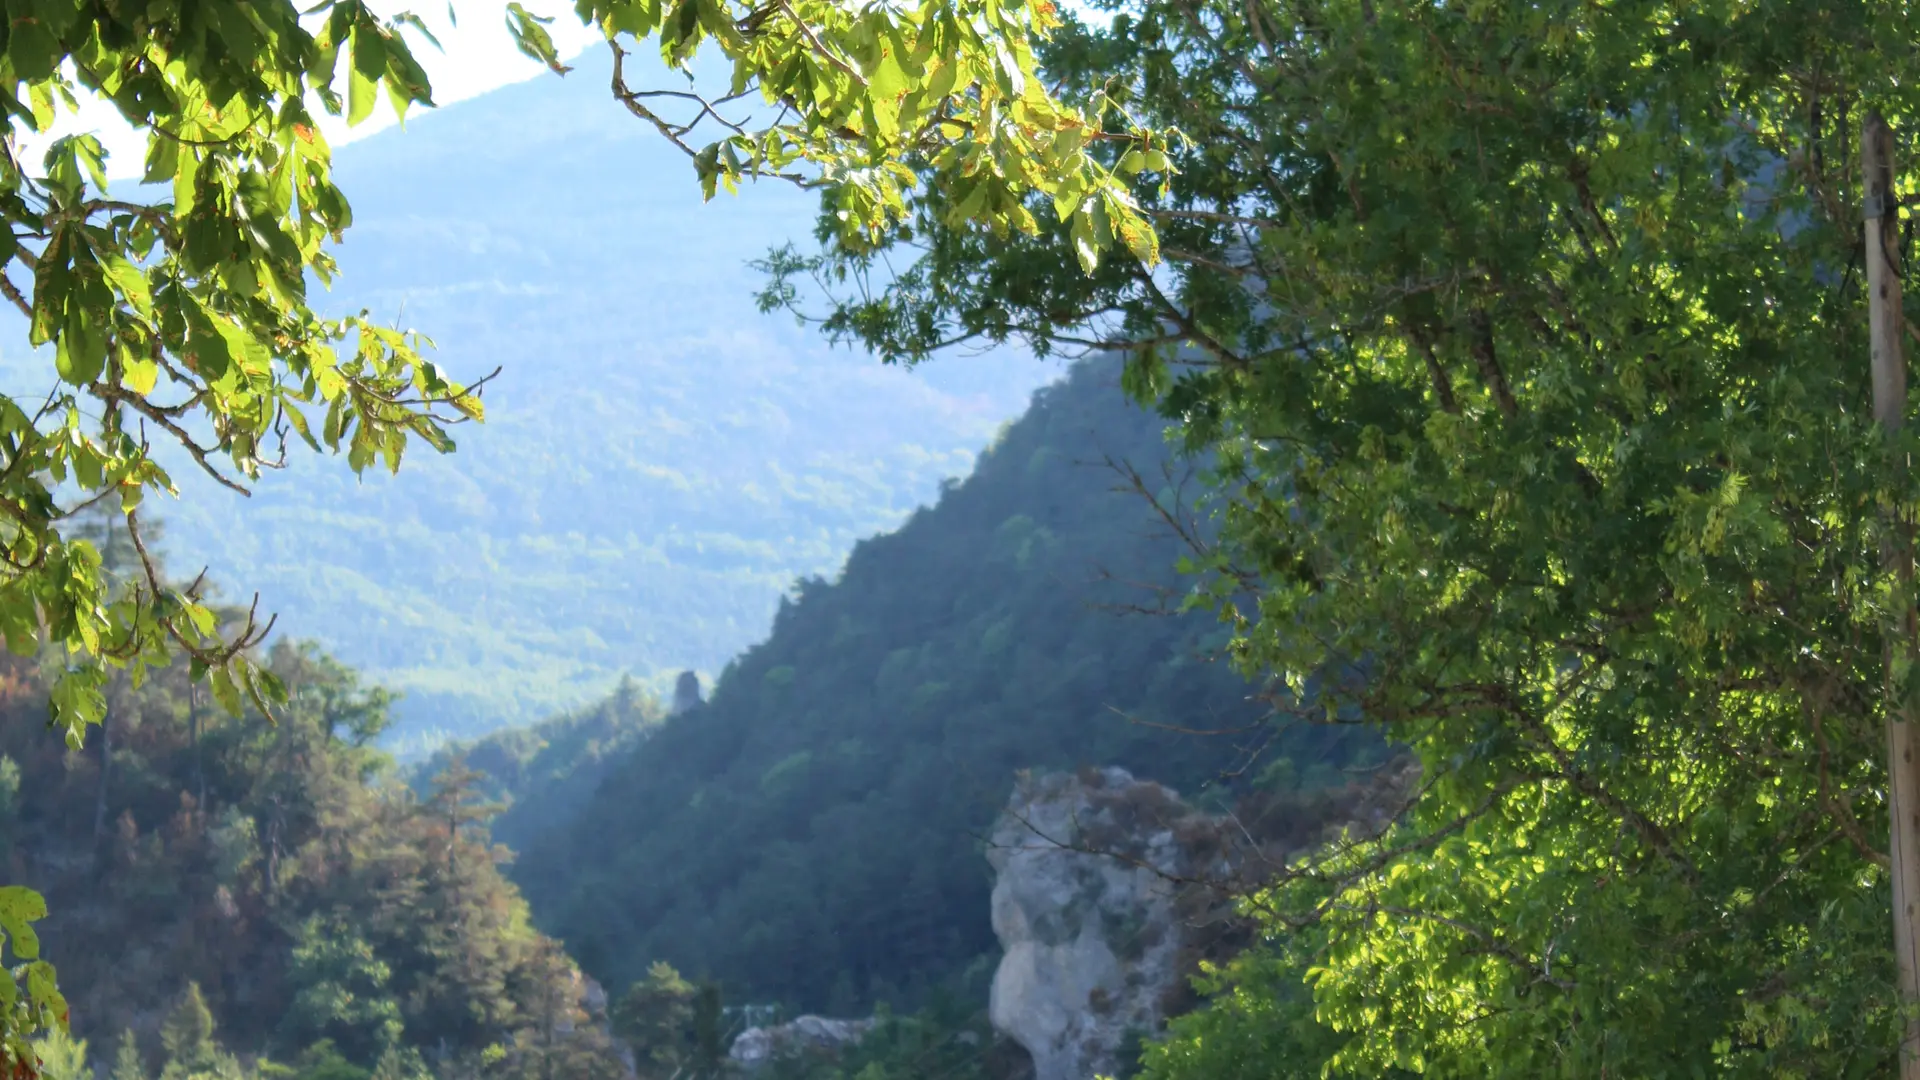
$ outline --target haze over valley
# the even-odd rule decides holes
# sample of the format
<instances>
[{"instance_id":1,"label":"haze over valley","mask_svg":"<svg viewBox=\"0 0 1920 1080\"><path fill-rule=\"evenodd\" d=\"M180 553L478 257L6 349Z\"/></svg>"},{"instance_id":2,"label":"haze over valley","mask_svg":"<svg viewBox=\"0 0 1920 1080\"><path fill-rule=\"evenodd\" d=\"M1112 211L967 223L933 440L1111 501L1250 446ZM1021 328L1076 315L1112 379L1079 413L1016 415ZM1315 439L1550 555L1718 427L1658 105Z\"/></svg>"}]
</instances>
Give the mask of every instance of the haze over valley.
<instances>
[{"instance_id":1,"label":"haze over valley","mask_svg":"<svg viewBox=\"0 0 1920 1080\"><path fill-rule=\"evenodd\" d=\"M606 95L607 54L592 50L566 78L545 75L436 110L337 150L336 175L353 200L355 220L338 252L342 277L318 302L335 313L357 310L432 334L436 360L469 381L501 368L486 390L487 422L454 430L459 452L442 458L417 445L397 476L373 468L357 479L336 460L297 452L246 500L213 484L180 455L169 461L183 498L155 503L173 562L258 593L286 635L312 639L402 694L392 741L405 751L526 721L599 697L627 672L661 693L683 668L711 673L765 632L779 597L802 575L832 574L856 539L889 528L971 466L975 454L1060 367L1008 352L967 356L911 373L826 344L785 316L759 314L752 298L764 278L747 263L813 231L814 196L772 181L703 204L690 162ZM13 338L6 353L23 386L46 378Z\"/></svg>"}]
</instances>

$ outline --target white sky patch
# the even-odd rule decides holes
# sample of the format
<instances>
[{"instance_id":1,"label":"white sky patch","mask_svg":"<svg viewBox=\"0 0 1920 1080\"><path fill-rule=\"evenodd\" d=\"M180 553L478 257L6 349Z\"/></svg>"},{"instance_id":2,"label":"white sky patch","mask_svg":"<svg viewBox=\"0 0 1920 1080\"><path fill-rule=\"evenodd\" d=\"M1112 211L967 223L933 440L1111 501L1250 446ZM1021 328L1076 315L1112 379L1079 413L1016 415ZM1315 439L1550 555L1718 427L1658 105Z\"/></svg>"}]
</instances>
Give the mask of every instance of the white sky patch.
<instances>
[{"instance_id":1,"label":"white sky patch","mask_svg":"<svg viewBox=\"0 0 1920 1080\"><path fill-rule=\"evenodd\" d=\"M410 47L430 78L435 103L443 106L543 74L547 68L520 53L505 25L505 0L452 0L444 6L434 0L418 6L392 0L370 0L369 6L384 18L411 9L423 19L444 49L439 49L412 30L405 31ZM54 137L90 132L100 138L108 151L108 175L114 179L137 178L143 171L147 137L122 119L111 103L82 95L79 114L62 112L49 134L22 133L21 144L27 161L34 161ZM570 58L600 39L598 30L583 26L567 0L523 0L528 11L555 18L547 28L563 57ZM315 102L312 107L329 142L336 147L395 125L397 119L383 94L371 117L350 129L343 118L326 116ZM409 112L409 120L425 111L417 107Z\"/></svg>"}]
</instances>

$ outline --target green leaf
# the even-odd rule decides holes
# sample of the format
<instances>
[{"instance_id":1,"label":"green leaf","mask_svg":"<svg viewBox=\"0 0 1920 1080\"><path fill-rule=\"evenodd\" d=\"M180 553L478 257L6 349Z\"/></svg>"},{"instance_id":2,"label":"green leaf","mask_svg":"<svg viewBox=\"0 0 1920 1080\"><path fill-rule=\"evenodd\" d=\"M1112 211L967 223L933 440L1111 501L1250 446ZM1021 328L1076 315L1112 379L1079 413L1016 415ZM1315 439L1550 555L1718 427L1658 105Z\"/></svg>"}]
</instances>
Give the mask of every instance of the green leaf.
<instances>
[{"instance_id":1,"label":"green leaf","mask_svg":"<svg viewBox=\"0 0 1920 1080\"><path fill-rule=\"evenodd\" d=\"M16 927L44 919L48 914L44 899L39 893L28 887L16 885L0 886L0 926L5 926L11 934Z\"/></svg>"},{"instance_id":2,"label":"green leaf","mask_svg":"<svg viewBox=\"0 0 1920 1080\"><path fill-rule=\"evenodd\" d=\"M227 333L196 303L189 301L186 323L188 334L185 344L189 366L210 383L219 382L229 377L233 361L229 347Z\"/></svg>"},{"instance_id":3,"label":"green leaf","mask_svg":"<svg viewBox=\"0 0 1920 1080\"><path fill-rule=\"evenodd\" d=\"M1136 213L1129 208L1122 208L1117 215L1117 228L1124 244L1139 262L1148 267L1157 266L1160 257L1157 233Z\"/></svg>"},{"instance_id":4,"label":"green leaf","mask_svg":"<svg viewBox=\"0 0 1920 1080\"><path fill-rule=\"evenodd\" d=\"M12 940L12 948L17 957L27 960L37 959L40 954L39 940L34 930L29 926L24 923L7 927Z\"/></svg>"},{"instance_id":5,"label":"green leaf","mask_svg":"<svg viewBox=\"0 0 1920 1080\"><path fill-rule=\"evenodd\" d=\"M107 278L119 294L125 299L132 310L150 322L153 316L153 305L151 292L146 274L122 253L110 250L99 253L100 263Z\"/></svg>"},{"instance_id":6,"label":"green leaf","mask_svg":"<svg viewBox=\"0 0 1920 1080\"><path fill-rule=\"evenodd\" d=\"M358 125L370 116L377 99L378 81L385 73L386 59L383 44L376 33L362 26L355 26L351 34L351 68L349 74L348 112L347 119L350 126Z\"/></svg>"},{"instance_id":7,"label":"green leaf","mask_svg":"<svg viewBox=\"0 0 1920 1080\"><path fill-rule=\"evenodd\" d=\"M506 25L518 48L523 54L544 64L555 73L564 74L572 69L561 62L553 39L545 28L553 19L532 14L517 0L507 5Z\"/></svg>"},{"instance_id":8,"label":"green leaf","mask_svg":"<svg viewBox=\"0 0 1920 1080\"><path fill-rule=\"evenodd\" d=\"M444 52L442 44L418 15L410 11L403 11L393 17L392 22L397 26L405 25L421 35L438 50ZM451 3L448 8L449 24L458 28Z\"/></svg>"},{"instance_id":9,"label":"green leaf","mask_svg":"<svg viewBox=\"0 0 1920 1080\"><path fill-rule=\"evenodd\" d=\"M144 396L151 393L156 386L159 372L159 365L151 359L134 353L121 344L118 353L122 374L122 383L128 390Z\"/></svg>"},{"instance_id":10,"label":"green leaf","mask_svg":"<svg viewBox=\"0 0 1920 1080\"><path fill-rule=\"evenodd\" d=\"M87 386L97 380L104 369L107 353L107 341L103 330L95 321L95 317L81 306L70 307L65 326L57 341L55 364L62 380L74 386Z\"/></svg>"},{"instance_id":11,"label":"green leaf","mask_svg":"<svg viewBox=\"0 0 1920 1080\"><path fill-rule=\"evenodd\" d=\"M210 669L209 674L210 683L215 699L230 716L239 717L244 716L244 705L239 691L228 668L224 666Z\"/></svg>"},{"instance_id":12,"label":"green leaf","mask_svg":"<svg viewBox=\"0 0 1920 1080\"><path fill-rule=\"evenodd\" d=\"M33 110L36 130L45 131L51 119L51 89L44 81L53 75L63 55L63 50L57 38L37 19L25 18L12 22L6 40L6 57L11 61L14 75L29 83L36 99ZM46 107L41 106L39 97L45 95Z\"/></svg>"},{"instance_id":13,"label":"green leaf","mask_svg":"<svg viewBox=\"0 0 1920 1080\"><path fill-rule=\"evenodd\" d=\"M1070 232L1074 253L1082 272L1090 274L1097 268L1099 259L1099 246L1094 239L1092 224L1092 207L1098 201L1089 199L1073 217Z\"/></svg>"},{"instance_id":14,"label":"green leaf","mask_svg":"<svg viewBox=\"0 0 1920 1080\"><path fill-rule=\"evenodd\" d=\"M319 391L323 399L330 402L339 399L349 389L349 382L332 363L315 366L313 373Z\"/></svg>"},{"instance_id":15,"label":"green leaf","mask_svg":"<svg viewBox=\"0 0 1920 1080\"><path fill-rule=\"evenodd\" d=\"M901 67L890 46L867 75L870 94L876 98L895 101L909 90L911 84L905 72Z\"/></svg>"},{"instance_id":16,"label":"green leaf","mask_svg":"<svg viewBox=\"0 0 1920 1080\"><path fill-rule=\"evenodd\" d=\"M184 217L195 210L200 163L199 152L191 147L169 152L161 157L171 160L174 165L173 174L174 214Z\"/></svg>"},{"instance_id":17,"label":"green leaf","mask_svg":"<svg viewBox=\"0 0 1920 1080\"><path fill-rule=\"evenodd\" d=\"M104 146L98 138L91 134L83 134L73 138L73 144L76 156L97 190L104 194L108 188L108 181L105 166L108 154Z\"/></svg>"},{"instance_id":18,"label":"green leaf","mask_svg":"<svg viewBox=\"0 0 1920 1080\"><path fill-rule=\"evenodd\" d=\"M211 639L214 635L217 622L213 612L199 603L189 602L182 604L181 609L188 618L193 629L204 639Z\"/></svg>"},{"instance_id":19,"label":"green leaf","mask_svg":"<svg viewBox=\"0 0 1920 1080\"><path fill-rule=\"evenodd\" d=\"M285 682L270 668L255 665L252 670L253 679L258 689L271 704L284 705L290 700L289 690Z\"/></svg>"},{"instance_id":20,"label":"green leaf","mask_svg":"<svg viewBox=\"0 0 1920 1080\"><path fill-rule=\"evenodd\" d=\"M322 448L311 432L308 421L300 409L290 403L283 403L281 407L284 414L290 425L301 438L312 450L319 452Z\"/></svg>"},{"instance_id":21,"label":"green leaf","mask_svg":"<svg viewBox=\"0 0 1920 1080\"><path fill-rule=\"evenodd\" d=\"M461 393L451 398L450 404L470 419L477 421L484 421L485 417L484 403L477 394L467 393Z\"/></svg>"},{"instance_id":22,"label":"green leaf","mask_svg":"<svg viewBox=\"0 0 1920 1080\"><path fill-rule=\"evenodd\" d=\"M54 726L63 729L68 747L76 751L84 747L86 727L99 723L105 713L105 698L101 691L104 674L96 665L86 665L65 670L56 681L50 696Z\"/></svg>"}]
</instances>

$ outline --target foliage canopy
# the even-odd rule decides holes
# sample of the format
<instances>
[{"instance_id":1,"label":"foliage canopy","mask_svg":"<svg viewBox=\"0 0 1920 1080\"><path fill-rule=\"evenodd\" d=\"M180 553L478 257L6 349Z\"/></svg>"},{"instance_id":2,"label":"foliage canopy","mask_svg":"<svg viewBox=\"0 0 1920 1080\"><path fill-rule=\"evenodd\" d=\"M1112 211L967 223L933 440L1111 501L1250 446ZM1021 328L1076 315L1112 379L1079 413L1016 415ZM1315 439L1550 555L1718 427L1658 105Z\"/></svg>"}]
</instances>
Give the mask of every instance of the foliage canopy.
<instances>
[{"instance_id":1,"label":"foliage canopy","mask_svg":"<svg viewBox=\"0 0 1920 1080\"><path fill-rule=\"evenodd\" d=\"M1105 28L1063 36L1046 58L1049 75L1191 137L1135 194L1162 232L1167 271L1110 264L1091 277L1061 272L1072 227L1049 219L1036 237L999 244L941 228L937 199L921 207L919 263L890 279L862 249L777 255L768 303L792 303L795 274L874 286L827 314L829 329L909 360L975 335L1131 348L1132 384L1212 455L1221 544L1197 566L1247 668L1303 688L1313 672L1341 672L1295 721L1366 717L1419 753L1426 789L1393 830L1294 867L1254 903L1277 942L1236 969L1231 1000L1156 1059L1156 1076L1210 1076L1207 1048L1252 1047L1279 975L1310 983L1316 1018L1336 1036L1313 1061L1268 1059L1262 1076L1410 1068L1432 1075L1876 1076L1891 1067L1898 1021L1887 922L1884 721L1909 686L1886 686L1884 625L1907 601L1881 568L1879 514L1915 506L1911 435L1885 440L1869 424L1857 137L1869 106L1909 134L1920 128L1913 7L1887 3L1452 3L1417 0L1270 0L1132 6ZM1311 927L1317 950L1290 948Z\"/></svg>"}]
</instances>

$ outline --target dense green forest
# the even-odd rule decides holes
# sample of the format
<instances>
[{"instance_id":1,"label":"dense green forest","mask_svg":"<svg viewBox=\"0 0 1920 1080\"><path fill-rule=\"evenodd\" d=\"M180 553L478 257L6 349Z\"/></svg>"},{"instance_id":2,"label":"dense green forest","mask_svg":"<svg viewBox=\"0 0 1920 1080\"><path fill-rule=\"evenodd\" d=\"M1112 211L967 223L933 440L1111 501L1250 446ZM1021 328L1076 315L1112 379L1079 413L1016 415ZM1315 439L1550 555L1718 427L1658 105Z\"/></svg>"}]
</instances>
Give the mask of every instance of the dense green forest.
<instances>
[{"instance_id":1,"label":"dense green forest","mask_svg":"<svg viewBox=\"0 0 1920 1080\"><path fill-rule=\"evenodd\" d=\"M41 925L89 1051L146 1073L305 1078L617 1075L624 1050L644 1076L717 1075L742 1002L883 1016L880 1027L856 1050L777 1064L777 1080L944 1075L992 1080L1022 1076L1024 1053L993 1034L981 1011L994 952L981 841L1019 768L1118 762L1181 785L1208 805L1341 783L1339 766L1379 756L1371 737L1316 729L1264 747L1246 741L1270 707L1219 659L1217 623L1177 611L1185 582L1170 569L1183 546L1155 507L1192 509L1156 418L1125 401L1113 362L1092 361L1043 393L939 503L857 548L838 580L803 582L765 641L728 668L709 701L672 717L631 679L593 705L448 748L404 774L374 743L390 724L393 695L311 646L277 645L263 662L290 690L276 721L226 715L176 667L109 688L107 718L86 747L69 752L31 720L45 701L42 669L23 661L8 669L5 836L11 876L42 887L54 914ZM621 993L593 1002L568 952ZM566 947L541 932L505 872L517 878ZM98 538L111 563L130 554L109 528ZM142 941L133 952L86 943Z\"/></svg>"},{"instance_id":2,"label":"dense green forest","mask_svg":"<svg viewBox=\"0 0 1920 1080\"><path fill-rule=\"evenodd\" d=\"M895 532L861 542L835 580L806 579L782 605L769 638L727 667L707 704L666 721L609 773L569 828L522 852L512 871L544 925L607 985L626 985L658 961L723 984L734 997L854 1015L885 1001L909 1007L941 984L981 999L995 944L988 922L990 875L979 841L1005 801L1017 769L1120 764L1218 805L1232 795L1225 774L1262 769L1286 754L1323 783L1368 740L1329 728L1304 729L1255 756L1245 735L1269 710L1218 653L1226 633L1207 617L1174 614L1185 585L1173 568L1182 547L1147 499L1129 489L1129 465L1167 506L1181 508L1180 481L1155 416L1127 403L1112 363L1088 362L1036 396L1031 410L998 438L973 473ZM501 820L504 830L537 805L524 799ZM1209 739L1169 728L1241 732Z\"/></svg>"},{"instance_id":3,"label":"dense green forest","mask_svg":"<svg viewBox=\"0 0 1920 1080\"><path fill-rule=\"evenodd\" d=\"M87 1041L103 1065L114 1052L152 1075L233 1074L243 1057L249 1074L354 1080L378 1069L385 1080L422 1074L536 1076L563 1059L572 1076L618 1075L618 1063L587 1022L579 973L557 943L535 931L485 829L490 810L474 773L446 769L423 795L401 784L393 761L371 745L388 723L391 697L313 647L280 644L264 662L291 690L276 719L228 716L187 680L185 665L154 672L137 691L122 679L107 687L108 715L83 749L69 750L46 729L47 669L29 660L7 660L0 689L0 834L8 881L33 883L51 908L39 931L71 1005L74 1036ZM217 1024L217 1035L178 1032Z\"/></svg>"}]
</instances>

